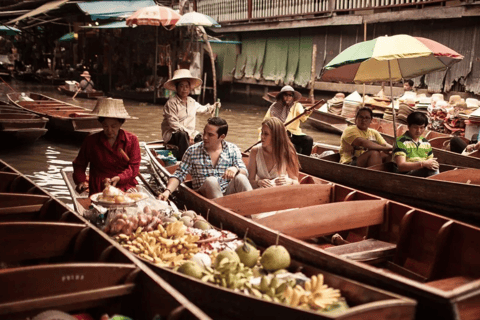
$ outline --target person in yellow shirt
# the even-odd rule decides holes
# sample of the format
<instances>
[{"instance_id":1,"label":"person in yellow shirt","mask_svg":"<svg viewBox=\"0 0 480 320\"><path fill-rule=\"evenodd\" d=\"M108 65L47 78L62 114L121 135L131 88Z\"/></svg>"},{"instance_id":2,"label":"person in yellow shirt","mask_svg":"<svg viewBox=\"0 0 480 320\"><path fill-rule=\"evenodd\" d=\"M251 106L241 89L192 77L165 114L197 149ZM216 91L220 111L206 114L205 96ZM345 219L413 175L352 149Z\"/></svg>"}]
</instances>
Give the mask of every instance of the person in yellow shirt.
<instances>
[{"instance_id":1,"label":"person in yellow shirt","mask_svg":"<svg viewBox=\"0 0 480 320\"><path fill-rule=\"evenodd\" d=\"M280 119L284 123L285 123L305 112L303 105L297 101L301 98L301 94L288 85L283 87L276 97L276 101L271 105L264 118L263 121L273 117ZM303 133L300 127L300 122L305 122L313 111L309 111L303 116L289 124L286 128L289 134L290 139L298 153L309 156L311 153L313 145L313 138Z\"/></svg>"},{"instance_id":2,"label":"person in yellow shirt","mask_svg":"<svg viewBox=\"0 0 480 320\"><path fill-rule=\"evenodd\" d=\"M392 149L392 146L386 142L379 132L369 127L373 117L373 113L371 109L367 107L362 107L357 112L355 119L355 125L347 127L344 131L341 137L341 144L339 152L341 156L340 163L355 165L361 167L367 167L383 163L389 160Z\"/></svg>"}]
</instances>

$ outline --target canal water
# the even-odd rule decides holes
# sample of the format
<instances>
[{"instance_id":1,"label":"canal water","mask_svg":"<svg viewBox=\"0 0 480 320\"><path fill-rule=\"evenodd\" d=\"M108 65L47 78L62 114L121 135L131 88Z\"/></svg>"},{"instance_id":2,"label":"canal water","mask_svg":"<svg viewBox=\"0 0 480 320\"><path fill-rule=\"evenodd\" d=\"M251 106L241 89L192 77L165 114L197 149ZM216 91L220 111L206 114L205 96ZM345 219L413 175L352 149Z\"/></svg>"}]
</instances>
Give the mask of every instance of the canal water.
<instances>
[{"instance_id":1,"label":"canal water","mask_svg":"<svg viewBox=\"0 0 480 320\"><path fill-rule=\"evenodd\" d=\"M76 156L81 145L81 141L55 134L48 133L31 145L1 146L0 158L19 170L41 186L65 202L70 202L70 196L61 176L60 169L69 167ZM236 102L222 102L222 107L220 111L220 116L226 119L229 125L229 130L226 140L239 146L241 150L245 150L257 141L259 129L263 118L268 108L268 104L249 105L236 100ZM127 120L122 128L136 134L141 142L147 142L161 139L162 106L128 100L124 100L124 104L129 114L139 118L138 120ZM8 84L18 92L32 92L41 93L63 101L91 109L95 107L96 100L83 99L77 98L75 100L62 94L53 86L33 83L19 82L13 80ZM331 144L338 145L341 138L337 135L320 132L305 123L301 125L304 132L312 136L315 141ZM196 129L202 131L205 124L210 115L197 115ZM7 101L6 94L10 90L4 85L0 85L0 99Z\"/></svg>"}]
</instances>

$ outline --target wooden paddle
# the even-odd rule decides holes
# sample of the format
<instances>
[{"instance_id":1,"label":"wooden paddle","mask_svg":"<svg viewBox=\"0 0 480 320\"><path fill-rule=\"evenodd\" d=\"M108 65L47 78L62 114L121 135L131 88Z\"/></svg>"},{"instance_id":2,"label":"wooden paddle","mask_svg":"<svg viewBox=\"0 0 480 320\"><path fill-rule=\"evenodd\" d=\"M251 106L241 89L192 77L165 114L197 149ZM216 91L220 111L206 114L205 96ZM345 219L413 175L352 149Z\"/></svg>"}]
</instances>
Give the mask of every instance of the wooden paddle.
<instances>
[{"instance_id":1,"label":"wooden paddle","mask_svg":"<svg viewBox=\"0 0 480 320\"><path fill-rule=\"evenodd\" d=\"M301 117L308 112L309 112L317 107L318 105L326 103L324 99L321 99L309 108L306 108L303 113L302 113L284 124L285 128L287 126ZM244 151L244 153L245 153L249 152L252 148L260 143L261 143L261 141L257 141L257 142Z\"/></svg>"},{"instance_id":2,"label":"wooden paddle","mask_svg":"<svg viewBox=\"0 0 480 320\"><path fill-rule=\"evenodd\" d=\"M17 92L4 80L1 76L0 78L5 85L9 88L15 93Z\"/></svg>"},{"instance_id":3,"label":"wooden paddle","mask_svg":"<svg viewBox=\"0 0 480 320\"><path fill-rule=\"evenodd\" d=\"M76 99L75 98L80 91L81 91L81 87L79 87L77 91L72 98L72 99Z\"/></svg>"}]
</instances>

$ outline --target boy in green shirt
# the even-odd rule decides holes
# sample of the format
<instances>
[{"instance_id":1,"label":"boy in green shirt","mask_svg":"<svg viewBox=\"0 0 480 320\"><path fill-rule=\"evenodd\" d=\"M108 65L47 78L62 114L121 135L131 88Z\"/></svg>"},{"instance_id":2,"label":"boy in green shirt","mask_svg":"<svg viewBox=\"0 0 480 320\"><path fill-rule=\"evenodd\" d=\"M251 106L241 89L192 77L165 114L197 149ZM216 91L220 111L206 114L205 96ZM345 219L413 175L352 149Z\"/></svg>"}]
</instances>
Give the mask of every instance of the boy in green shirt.
<instances>
[{"instance_id":1,"label":"boy in green shirt","mask_svg":"<svg viewBox=\"0 0 480 320\"><path fill-rule=\"evenodd\" d=\"M394 161L396 165L397 173L402 173L415 176L423 177L427 177L438 173L439 164L433 156L432 147L428 140L423 137L422 135L428 123L428 119L423 113L417 112L413 112L407 117L408 131L396 140L396 146L393 152Z\"/></svg>"}]
</instances>

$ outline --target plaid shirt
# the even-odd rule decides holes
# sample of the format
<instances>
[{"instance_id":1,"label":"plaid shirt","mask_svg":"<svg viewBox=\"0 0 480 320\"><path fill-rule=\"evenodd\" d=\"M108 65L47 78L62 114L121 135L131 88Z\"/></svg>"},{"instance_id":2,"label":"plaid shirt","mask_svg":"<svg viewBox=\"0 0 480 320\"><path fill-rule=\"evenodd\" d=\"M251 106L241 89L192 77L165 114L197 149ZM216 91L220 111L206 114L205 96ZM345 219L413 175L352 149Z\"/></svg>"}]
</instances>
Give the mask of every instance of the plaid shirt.
<instances>
[{"instance_id":1,"label":"plaid shirt","mask_svg":"<svg viewBox=\"0 0 480 320\"><path fill-rule=\"evenodd\" d=\"M247 170L245 165L242 160L242 156L239 148L235 145L226 141L222 141L222 150L216 167L213 166L210 156L206 150L205 150L203 141L188 148L183 157L180 166L172 176L178 179L182 184L187 174L191 174L193 182L193 188L196 190L201 187L207 178L213 176L217 178L223 194L224 193L230 181L222 178L225 171L230 167L238 166L241 169Z\"/></svg>"}]
</instances>

